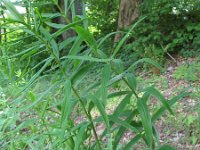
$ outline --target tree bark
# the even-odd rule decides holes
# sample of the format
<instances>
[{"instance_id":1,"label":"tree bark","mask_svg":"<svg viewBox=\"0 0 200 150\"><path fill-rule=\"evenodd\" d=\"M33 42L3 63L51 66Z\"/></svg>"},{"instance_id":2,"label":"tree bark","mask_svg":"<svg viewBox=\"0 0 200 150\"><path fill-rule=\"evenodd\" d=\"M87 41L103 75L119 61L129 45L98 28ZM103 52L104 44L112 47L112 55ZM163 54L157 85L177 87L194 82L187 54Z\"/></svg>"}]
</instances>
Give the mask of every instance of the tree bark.
<instances>
[{"instance_id":1,"label":"tree bark","mask_svg":"<svg viewBox=\"0 0 200 150\"><path fill-rule=\"evenodd\" d=\"M128 27L135 22L135 21L139 16L139 9L138 11L139 0L121 0L119 9L118 24L117 31L119 31L125 28L126 27ZM118 42L121 38L121 34L119 32L115 37L114 42Z\"/></svg>"},{"instance_id":2,"label":"tree bark","mask_svg":"<svg viewBox=\"0 0 200 150\"><path fill-rule=\"evenodd\" d=\"M71 10L70 8L68 12L64 12L67 14L67 17L71 23L74 16L75 15L82 15L83 13L82 0L74 0L73 4L71 5L74 5L75 9L75 10L74 14ZM75 36L76 34L73 30L69 30L62 35L62 40L67 39L67 38ZM60 17L58 19L58 23L63 24L67 24L66 18ZM64 2L66 0L59 0L58 3L61 9L64 10L65 10L64 5L65 7ZM73 1L71 0L69 0L68 5Z\"/></svg>"}]
</instances>

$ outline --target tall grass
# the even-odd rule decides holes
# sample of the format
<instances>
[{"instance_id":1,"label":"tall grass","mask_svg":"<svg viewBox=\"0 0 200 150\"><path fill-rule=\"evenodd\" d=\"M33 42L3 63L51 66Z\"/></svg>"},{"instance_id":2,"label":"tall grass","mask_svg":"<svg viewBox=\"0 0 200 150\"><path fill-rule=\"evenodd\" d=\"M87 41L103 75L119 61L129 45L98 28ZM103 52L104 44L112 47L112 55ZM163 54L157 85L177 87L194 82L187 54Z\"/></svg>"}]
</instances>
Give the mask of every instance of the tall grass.
<instances>
[{"instance_id":1,"label":"tall grass","mask_svg":"<svg viewBox=\"0 0 200 150\"><path fill-rule=\"evenodd\" d=\"M31 57L48 53L48 57L43 60L33 67L37 70L21 89L17 97L1 102L1 106L0 143L2 149L67 149L71 150L88 149L107 149L111 150L124 149L131 149L138 144L138 141L143 140L150 149L161 149L159 140L159 136L154 124L167 109L173 115L172 105L186 94L178 95L168 101L155 87L145 87L142 92L137 89L137 80L133 73L135 67L138 63L147 62L159 67L155 62L147 58L142 59L136 62L126 69L125 68L122 61L116 58L116 55L119 51L131 32L142 19L139 20L116 46L111 56L106 55L100 48L109 36L104 37L97 42L93 36L87 29L87 16L73 18L68 24L57 24L51 22L52 18L59 16L63 17L69 21L66 15L66 10L71 10L75 13L73 1L69 4L68 0L65 0L65 10L59 10L62 12L43 14L39 12L35 4L30 2L28 6L30 12L28 21L18 12L13 4L6 0L2 0L2 4L7 10L8 17L6 22L18 25L15 30L22 30L28 35L34 36L37 40L27 48L11 56L5 56L1 57L1 61L15 58L18 59L22 57L33 58ZM85 83L86 78L90 72L97 64L101 64L101 73L100 80L92 83ZM155 97L163 105L156 111L150 111L148 104L151 96ZM77 33L77 37L58 42L56 38L71 29ZM111 98L118 99L119 103L116 107L113 112L107 113L106 107ZM120 142L126 131L132 132L133 136L126 144ZM110 92L118 82L126 84L125 90ZM104 129L100 134L97 128L97 124L103 124ZM48 28L55 28L58 30L54 33L49 32ZM82 44L87 43L87 47L82 53ZM98 110L99 114L96 118L93 114L94 110ZM34 90L32 87L39 84L40 90ZM136 107L129 107L131 102L135 102ZM62 50L67 50L64 56L60 54ZM83 119L76 121L77 117L83 117ZM82 83L84 83L84 88L79 88ZM51 78L50 82L46 82L47 78Z\"/></svg>"}]
</instances>

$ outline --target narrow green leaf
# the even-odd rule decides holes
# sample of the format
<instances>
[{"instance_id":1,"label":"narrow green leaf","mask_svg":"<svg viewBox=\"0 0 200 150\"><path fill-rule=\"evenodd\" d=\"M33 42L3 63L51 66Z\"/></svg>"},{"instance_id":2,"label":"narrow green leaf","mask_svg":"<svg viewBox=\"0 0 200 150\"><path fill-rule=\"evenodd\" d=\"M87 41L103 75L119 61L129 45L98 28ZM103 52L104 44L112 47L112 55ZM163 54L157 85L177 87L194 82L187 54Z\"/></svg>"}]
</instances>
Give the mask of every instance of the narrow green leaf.
<instances>
[{"instance_id":1,"label":"narrow green leaf","mask_svg":"<svg viewBox=\"0 0 200 150\"><path fill-rule=\"evenodd\" d=\"M121 81L124 75L123 73L118 75L117 75L110 80L108 84L108 86L111 86L116 83L120 81L120 79Z\"/></svg>"},{"instance_id":2,"label":"narrow green leaf","mask_svg":"<svg viewBox=\"0 0 200 150\"><path fill-rule=\"evenodd\" d=\"M152 125L150 113L146 104L146 100L142 99L144 98L139 98L137 101L137 107L140 114L140 115L144 129L146 138L147 140L148 145L151 147L153 142L152 136L153 134L152 128L154 126Z\"/></svg>"},{"instance_id":3,"label":"narrow green leaf","mask_svg":"<svg viewBox=\"0 0 200 150\"><path fill-rule=\"evenodd\" d=\"M123 73L124 72L124 68L123 63L120 59L117 59L113 60L112 64L112 68L119 74Z\"/></svg>"},{"instance_id":4,"label":"narrow green leaf","mask_svg":"<svg viewBox=\"0 0 200 150\"><path fill-rule=\"evenodd\" d=\"M70 50L68 55L76 55L79 51L80 53L81 47L80 49L81 44L83 41L83 39L79 36L78 36L75 41L71 49Z\"/></svg>"},{"instance_id":5,"label":"narrow green leaf","mask_svg":"<svg viewBox=\"0 0 200 150\"><path fill-rule=\"evenodd\" d=\"M50 48L53 50L53 54L57 57L55 58L59 58L59 50L58 45L55 40L56 39L53 39L51 34L44 28L43 28L41 25L39 29L40 31L45 37L45 39L47 39L50 45Z\"/></svg>"},{"instance_id":6,"label":"narrow green leaf","mask_svg":"<svg viewBox=\"0 0 200 150\"><path fill-rule=\"evenodd\" d=\"M77 26L73 27L74 29L79 35L79 36L83 37L81 38L85 40L85 42L89 45L87 46L93 47L96 52L97 48L97 43L92 34L87 30L80 26L75 25Z\"/></svg>"},{"instance_id":7,"label":"narrow green leaf","mask_svg":"<svg viewBox=\"0 0 200 150\"><path fill-rule=\"evenodd\" d=\"M62 58L74 59L87 61L100 62L108 62L113 60L111 59L100 59L85 55L83 56L81 56L69 55Z\"/></svg>"},{"instance_id":8,"label":"narrow green leaf","mask_svg":"<svg viewBox=\"0 0 200 150\"><path fill-rule=\"evenodd\" d=\"M85 140L86 136L86 130L88 126L88 123L84 123L86 124L82 124L82 126L81 126L77 136L75 138L75 146L74 150L80 150L81 148L80 149L80 144L84 142L86 139Z\"/></svg>"},{"instance_id":9,"label":"narrow green leaf","mask_svg":"<svg viewBox=\"0 0 200 150\"><path fill-rule=\"evenodd\" d=\"M62 28L55 32L53 35L54 38L62 34L71 28L80 23L84 21L86 19L83 19L78 21L65 25L66 26Z\"/></svg>"},{"instance_id":10,"label":"narrow green leaf","mask_svg":"<svg viewBox=\"0 0 200 150\"><path fill-rule=\"evenodd\" d=\"M118 117L111 115L110 117L109 115L109 120L110 120L117 124L126 128L127 129L129 129L133 131L134 132L138 132L139 130L133 126L131 125L127 122L118 118Z\"/></svg>"},{"instance_id":11,"label":"narrow green leaf","mask_svg":"<svg viewBox=\"0 0 200 150\"><path fill-rule=\"evenodd\" d=\"M124 134L127 129L128 128L126 128L123 126L121 126L118 131L115 137L115 139L113 143L114 147L115 150L117 146L120 142L121 137L122 138ZM135 115L139 113L138 112L136 109L135 111L131 111L130 115L129 113L128 116L125 121L125 122L130 123Z\"/></svg>"},{"instance_id":12,"label":"narrow green leaf","mask_svg":"<svg viewBox=\"0 0 200 150\"><path fill-rule=\"evenodd\" d=\"M91 71L91 68L95 65L93 64L88 64L90 65L86 65L75 71L76 72L72 74L71 79L72 83L75 84L75 82L77 86L77 83L80 83L84 77L88 72L90 69Z\"/></svg>"},{"instance_id":13,"label":"narrow green leaf","mask_svg":"<svg viewBox=\"0 0 200 150\"><path fill-rule=\"evenodd\" d=\"M37 95L35 101L30 104L26 105L19 110L24 111L25 111L30 109L35 106L40 102L41 102L43 98L49 94L49 93L57 88L60 83L56 83L54 84L49 87L48 88L47 90L42 93L40 93L42 94L37 97Z\"/></svg>"},{"instance_id":14,"label":"narrow green leaf","mask_svg":"<svg viewBox=\"0 0 200 150\"><path fill-rule=\"evenodd\" d=\"M30 51L35 50L33 49L38 49L39 46L36 44L35 46L31 47L29 47L29 48L22 51L9 57L10 58L14 58L27 53Z\"/></svg>"},{"instance_id":15,"label":"narrow green leaf","mask_svg":"<svg viewBox=\"0 0 200 150\"><path fill-rule=\"evenodd\" d=\"M59 44L59 51L63 50L64 49L72 43L78 38L75 37L70 37L66 39L60 43ZM74 45L75 45L75 44L74 43Z\"/></svg>"},{"instance_id":16,"label":"narrow green leaf","mask_svg":"<svg viewBox=\"0 0 200 150\"><path fill-rule=\"evenodd\" d=\"M110 36L117 34L115 33L120 33L118 32L113 32L106 35L106 36L101 39L100 40L98 46L99 49L102 44L103 46L104 41L108 40L108 38L112 37Z\"/></svg>"},{"instance_id":17,"label":"narrow green leaf","mask_svg":"<svg viewBox=\"0 0 200 150\"><path fill-rule=\"evenodd\" d=\"M190 94L188 93L184 93L186 92L182 93L174 97L170 100L169 99L169 103L168 103L170 107L174 105L177 101L184 97L188 96ZM154 122L158 119L159 119L160 116L165 112L166 108L164 105L163 107L162 107L154 114L152 118L152 122Z\"/></svg>"},{"instance_id":18,"label":"narrow green leaf","mask_svg":"<svg viewBox=\"0 0 200 150\"><path fill-rule=\"evenodd\" d=\"M57 29L61 29L66 27L66 25L65 24L61 24L49 22L46 22L44 23L51 27Z\"/></svg>"},{"instance_id":19,"label":"narrow green leaf","mask_svg":"<svg viewBox=\"0 0 200 150\"><path fill-rule=\"evenodd\" d=\"M136 77L132 74L134 73L127 73L126 75L129 87L134 91L136 91L137 84Z\"/></svg>"},{"instance_id":20,"label":"narrow green leaf","mask_svg":"<svg viewBox=\"0 0 200 150\"><path fill-rule=\"evenodd\" d=\"M104 107L103 105L99 100L99 99L92 95L90 97L92 101L98 109L105 123L108 130L109 132L110 128L110 125L109 120Z\"/></svg>"},{"instance_id":21,"label":"narrow green leaf","mask_svg":"<svg viewBox=\"0 0 200 150\"><path fill-rule=\"evenodd\" d=\"M20 93L29 88L40 75L46 68L51 62L52 60L52 58L51 58L47 59L47 60L43 66L37 73L32 76L32 77L25 86Z\"/></svg>"},{"instance_id":22,"label":"narrow green leaf","mask_svg":"<svg viewBox=\"0 0 200 150\"><path fill-rule=\"evenodd\" d=\"M61 119L62 127L63 133L66 128L69 120L69 118L71 113L73 109L71 98L71 82L69 80L65 80L67 81L64 84L64 99L63 104L61 108Z\"/></svg>"},{"instance_id":23,"label":"narrow green leaf","mask_svg":"<svg viewBox=\"0 0 200 150\"><path fill-rule=\"evenodd\" d=\"M25 120L20 124L13 130L10 132L16 133L18 131L23 130L21 129L29 127L33 125L35 125L33 124L37 121L36 120L35 118L31 118L27 120Z\"/></svg>"},{"instance_id":24,"label":"narrow green leaf","mask_svg":"<svg viewBox=\"0 0 200 150\"><path fill-rule=\"evenodd\" d=\"M107 84L109 81L111 73L111 66L108 64L107 64L103 67L102 74L101 87L100 91L101 89L101 96L100 94L102 102L105 107L106 105L106 104L108 93Z\"/></svg>"},{"instance_id":25,"label":"narrow green leaf","mask_svg":"<svg viewBox=\"0 0 200 150\"><path fill-rule=\"evenodd\" d=\"M143 17L141 18L135 23L134 24L127 33L118 44L114 50L112 57L113 59L115 56L118 52L126 40L129 38L130 34L135 27L142 21L147 17Z\"/></svg>"},{"instance_id":26,"label":"narrow green leaf","mask_svg":"<svg viewBox=\"0 0 200 150\"><path fill-rule=\"evenodd\" d=\"M177 149L169 145L164 145L157 150L175 150Z\"/></svg>"},{"instance_id":27,"label":"narrow green leaf","mask_svg":"<svg viewBox=\"0 0 200 150\"><path fill-rule=\"evenodd\" d=\"M115 110L113 114L113 115L117 117L118 116L121 114L121 111L122 113L125 107L126 106L130 104L130 101L132 94L129 94L125 96L125 97L120 103Z\"/></svg>"},{"instance_id":28,"label":"narrow green leaf","mask_svg":"<svg viewBox=\"0 0 200 150\"><path fill-rule=\"evenodd\" d=\"M158 68L162 71L163 69L158 63L149 58L143 58L139 60L132 64L127 70L127 72L133 72L136 65L140 63L146 62L153 65L154 66Z\"/></svg>"},{"instance_id":29,"label":"narrow green leaf","mask_svg":"<svg viewBox=\"0 0 200 150\"><path fill-rule=\"evenodd\" d=\"M23 18L21 14L19 13L15 7L10 1L6 0L2 0L3 3L6 7L8 11L8 15L15 21L17 21L21 23L25 23Z\"/></svg>"},{"instance_id":30,"label":"narrow green leaf","mask_svg":"<svg viewBox=\"0 0 200 150\"><path fill-rule=\"evenodd\" d=\"M159 134L154 124L153 127L153 134L155 138L155 140L158 146L160 146Z\"/></svg>"},{"instance_id":31,"label":"narrow green leaf","mask_svg":"<svg viewBox=\"0 0 200 150\"><path fill-rule=\"evenodd\" d=\"M168 103L162 94L157 90L153 87L148 87L150 88L147 88L144 90L154 96L160 100L164 107L166 107L171 114L174 114Z\"/></svg>"},{"instance_id":32,"label":"narrow green leaf","mask_svg":"<svg viewBox=\"0 0 200 150\"><path fill-rule=\"evenodd\" d=\"M64 13L66 17L67 15L68 11L69 13L68 8L68 2L70 1L66 0L64 2Z\"/></svg>"},{"instance_id":33,"label":"narrow green leaf","mask_svg":"<svg viewBox=\"0 0 200 150\"><path fill-rule=\"evenodd\" d=\"M142 137L142 134L139 134L137 135L132 139L131 140L127 145L125 145L123 149L126 150L133 150L133 145L137 143Z\"/></svg>"},{"instance_id":34,"label":"narrow green leaf","mask_svg":"<svg viewBox=\"0 0 200 150\"><path fill-rule=\"evenodd\" d=\"M133 93L130 91L118 91L120 92L115 92L108 95L108 98L112 98L121 96Z\"/></svg>"}]
</instances>

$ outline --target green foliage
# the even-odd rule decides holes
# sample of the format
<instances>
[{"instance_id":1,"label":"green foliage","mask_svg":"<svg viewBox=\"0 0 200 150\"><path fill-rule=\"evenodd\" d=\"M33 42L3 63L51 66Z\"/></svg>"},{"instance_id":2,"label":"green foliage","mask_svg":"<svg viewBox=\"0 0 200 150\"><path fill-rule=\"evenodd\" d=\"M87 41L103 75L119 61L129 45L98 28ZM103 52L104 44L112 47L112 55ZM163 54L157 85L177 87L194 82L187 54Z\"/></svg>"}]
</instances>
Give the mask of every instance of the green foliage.
<instances>
[{"instance_id":1,"label":"green foliage","mask_svg":"<svg viewBox=\"0 0 200 150\"><path fill-rule=\"evenodd\" d=\"M147 18L132 32L131 39L129 45L124 49L132 50L130 51L139 53L141 57L148 57L158 61L162 63L164 62L164 57L166 53L175 53L180 52L186 55L194 55L199 50L200 28L200 15L199 17L200 11L200 2L197 0L175 0L177 1L169 0L163 0L159 1L155 1L151 6L147 7L144 5L141 6L141 15L147 15Z\"/></svg>"},{"instance_id":2,"label":"green foliage","mask_svg":"<svg viewBox=\"0 0 200 150\"><path fill-rule=\"evenodd\" d=\"M89 19L90 19L89 24L91 26L91 30L93 26L94 29L96 30L93 31L95 35L97 35L99 38L99 35L104 36L112 32L116 31L117 26L117 22L119 5L119 0L111 0L113 1L107 0L87 0L87 5L88 11L87 11Z\"/></svg>"},{"instance_id":3,"label":"green foliage","mask_svg":"<svg viewBox=\"0 0 200 150\"><path fill-rule=\"evenodd\" d=\"M173 75L174 78L178 80L185 79L183 80L193 81L197 81L199 80L200 68L200 64L198 63L190 63L192 64L187 64L179 66Z\"/></svg>"},{"instance_id":4,"label":"green foliage","mask_svg":"<svg viewBox=\"0 0 200 150\"><path fill-rule=\"evenodd\" d=\"M6 8L10 18L6 18L8 22L21 24L15 28L29 35L33 36L35 40L34 44L28 45L30 48L15 53L14 58L32 58L36 55L44 54L48 56L31 69L35 71L20 89L20 90L14 98L4 94L4 100L0 106L1 113L0 120L0 144L2 149L67 149L71 150L86 149L96 149L100 150L105 149L131 149L137 144L139 140L143 140L150 149L160 148L160 143L159 138L156 130L154 124L166 110L173 114L172 107L178 100L187 95L183 93L167 101L160 91L152 86L138 89L136 77L132 74L136 65L143 62L147 62L157 67L161 66L150 59L146 58L137 61L125 70L124 62L116 58L117 53L120 51L122 46L129 36L130 32L134 30L136 25L133 25L131 29L118 44L110 56L106 55L100 48L103 43L107 38L103 38L97 41L85 26L86 16L82 16L82 18L77 18L67 25L59 24L57 25L45 22L50 22L54 13L44 17L38 10L36 6L34 7L30 6L31 11L31 22L26 22L16 9L12 3L6 0L1 1ZM101 72L100 81L95 81L90 84L85 84L84 88L80 88L81 83L83 83L91 68L99 63ZM63 47L63 43L56 42L56 37L71 29L75 30L77 35L73 40L69 41ZM113 112L107 113L106 108L110 98L115 98L120 101ZM155 110L150 110L148 104L151 97L155 97L162 105ZM121 146L120 141L123 137L126 131L131 131L135 136ZM111 91L118 82L124 83L127 91ZM70 47L69 53L63 56L60 52L68 46ZM53 27L58 29L56 33L51 34L47 27ZM25 77L26 73L30 73L26 67L24 75L17 71L17 76ZM103 130L100 134L97 128L97 124L103 124ZM84 52L81 52L81 44L86 42L87 46ZM136 105L132 109L129 105L131 101L135 101ZM91 113L96 110L100 115L94 117ZM65 5L68 9L72 6L65 0ZM7 57L1 58L8 61L11 56L7 55ZM40 89L33 88L39 84ZM63 11L58 14L63 16ZM76 121L80 117L84 119ZM135 24L139 24L140 20Z\"/></svg>"}]
</instances>

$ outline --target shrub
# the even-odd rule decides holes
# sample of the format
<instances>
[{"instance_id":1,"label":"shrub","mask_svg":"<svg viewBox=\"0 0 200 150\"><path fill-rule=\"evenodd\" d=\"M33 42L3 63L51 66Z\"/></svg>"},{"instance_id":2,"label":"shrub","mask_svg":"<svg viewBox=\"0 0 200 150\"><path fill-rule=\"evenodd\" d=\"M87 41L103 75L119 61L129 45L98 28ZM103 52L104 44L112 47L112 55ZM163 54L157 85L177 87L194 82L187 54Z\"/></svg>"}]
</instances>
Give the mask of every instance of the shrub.
<instances>
[{"instance_id":1,"label":"shrub","mask_svg":"<svg viewBox=\"0 0 200 150\"><path fill-rule=\"evenodd\" d=\"M142 5L141 8L141 15L147 15L146 19L132 32L131 39L127 48L133 52L139 51L141 57L147 57L158 60L162 63L165 57L165 53L177 53L179 52L187 54L192 54L191 51L199 51L200 31L200 2L196 0L175 0L177 1L169 0L164 0L160 1L157 1L149 6L146 7Z\"/></svg>"}]
</instances>

